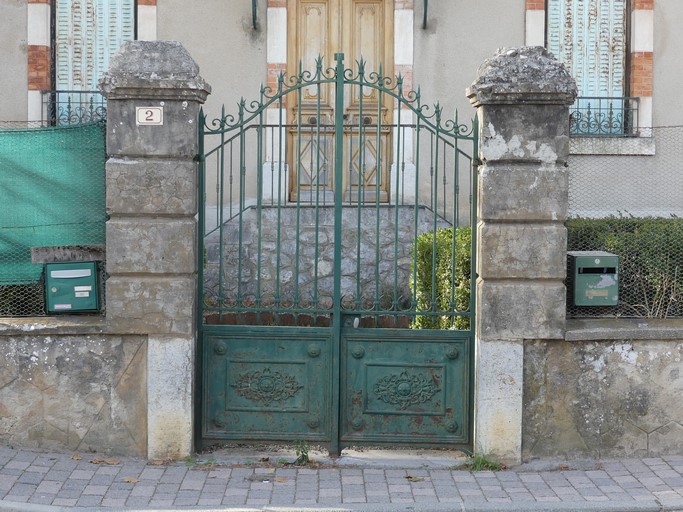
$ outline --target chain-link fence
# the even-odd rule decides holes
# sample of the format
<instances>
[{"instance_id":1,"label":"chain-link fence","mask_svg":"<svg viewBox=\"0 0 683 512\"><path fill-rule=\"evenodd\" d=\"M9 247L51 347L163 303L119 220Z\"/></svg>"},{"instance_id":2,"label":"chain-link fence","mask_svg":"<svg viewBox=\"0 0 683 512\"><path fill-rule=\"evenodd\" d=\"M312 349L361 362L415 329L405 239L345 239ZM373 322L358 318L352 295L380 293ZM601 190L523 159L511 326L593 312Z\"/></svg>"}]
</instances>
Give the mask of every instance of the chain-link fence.
<instances>
[{"instance_id":1,"label":"chain-link fence","mask_svg":"<svg viewBox=\"0 0 683 512\"><path fill-rule=\"evenodd\" d=\"M569 194L568 251L606 251L619 256L618 283L619 300L616 306L574 306L571 293L568 303L568 315L574 317L591 317L614 316L659 318L672 317L683 317L683 126L652 128L652 137L614 140L592 141L593 147L588 148L585 141L572 138L569 165ZM573 268L568 268L568 287L571 291L574 281ZM608 279L594 287L609 286ZM591 292L600 297L606 290Z\"/></svg>"},{"instance_id":2,"label":"chain-link fence","mask_svg":"<svg viewBox=\"0 0 683 512\"><path fill-rule=\"evenodd\" d=\"M0 316L28 316L45 314L44 262L70 251L104 244L106 214L104 182L105 148L104 121L66 127L36 128L19 123L0 123L0 225Z\"/></svg>"}]
</instances>

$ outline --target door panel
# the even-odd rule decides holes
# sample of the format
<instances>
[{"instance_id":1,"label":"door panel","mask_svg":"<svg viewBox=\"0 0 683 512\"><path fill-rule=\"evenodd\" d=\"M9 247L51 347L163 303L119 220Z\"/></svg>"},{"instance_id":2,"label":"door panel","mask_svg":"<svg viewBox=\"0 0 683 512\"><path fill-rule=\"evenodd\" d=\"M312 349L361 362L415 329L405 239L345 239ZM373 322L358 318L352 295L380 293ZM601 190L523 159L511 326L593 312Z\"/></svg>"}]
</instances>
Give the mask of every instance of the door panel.
<instances>
[{"instance_id":1,"label":"door panel","mask_svg":"<svg viewBox=\"0 0 683 512\"><path fill-rule=\"evenodd\" d=\"M373 72L378 73L382 64L382 75L393 77L393 0L290 0L288 4L290 44L288 55L288 74L293 76L304 70L315 72L316 58L323 56L323 71L332 66L335 53L344 53L346 66L357 75L361 59L365 62L364 71L366 78ZM345 201L375 201L378 193L381 203L389 200L389 171L391 162L390 131L392 108L391 98L372 88L348 87L343 114L345 125L343 183ZM300 99L293 97L288 105L288 121L290 125L288 145L289 165L292 170L290 200L315 201L328 202L333 194L334 166L332 138L334 134L333 83L304 88Z\"/></svg>"},{"instance_id":2,"label":"door panel","mask_svg":"<svg viewBox=\"0 0 683 512\"><path fill-rule=\"evenodd\" d=\"M285 328L278 330L254 327L246 327L228 332L218 330L213 334L209 332L204 343L204 355L207 387L204 399L204 436L226 439L281 439L304 438L308 440L330 440L330 348L331 344L329 331L306 329L299 331Z\"/></svg>"},{"instance_id":3,"label":"door panel","mask_svg":"<svg viewBox=\"0 0 683 512\"><path fill-rule=\"evenodd\" d=\"M382 442L391 439L395 442L434 443L462 443L467 441L469 433L467 406L469 393L468 354L469 345L466 337L457 338L452 331L426 333L413 330L385 332L381 337L371 330L354 329L342 334L343 387L342 408L342 439L346 442Z\"/></svg>"}]
</instances>

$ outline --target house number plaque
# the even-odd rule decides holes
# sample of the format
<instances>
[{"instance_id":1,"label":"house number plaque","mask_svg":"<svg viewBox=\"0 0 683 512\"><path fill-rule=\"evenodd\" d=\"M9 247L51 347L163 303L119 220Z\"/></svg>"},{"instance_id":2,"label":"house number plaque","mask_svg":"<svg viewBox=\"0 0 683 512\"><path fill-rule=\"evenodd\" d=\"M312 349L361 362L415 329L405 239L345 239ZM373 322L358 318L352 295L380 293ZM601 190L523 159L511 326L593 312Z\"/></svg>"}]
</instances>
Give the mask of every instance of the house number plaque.
<instances>
[{"instance_id":1,"label":"house number plaque","mask_svg":"<svg viewBox=\"0 0 683 512\"><path fill-rule=\"evenodd\" d=\"M136 107L136 125L146 125L159 126L163 125L163 107L156 106L154 107Z\"/></svg>"}]
</instances>

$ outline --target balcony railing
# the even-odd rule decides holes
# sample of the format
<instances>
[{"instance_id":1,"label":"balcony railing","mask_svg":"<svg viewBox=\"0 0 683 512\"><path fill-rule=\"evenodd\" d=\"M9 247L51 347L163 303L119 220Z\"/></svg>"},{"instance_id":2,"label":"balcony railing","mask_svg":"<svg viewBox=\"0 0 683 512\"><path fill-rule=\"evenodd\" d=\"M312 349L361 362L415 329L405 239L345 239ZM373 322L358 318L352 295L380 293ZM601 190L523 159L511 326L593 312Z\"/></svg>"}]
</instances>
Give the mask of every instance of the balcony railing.
<instances>
[{"instance_id":1,"label":"balcony railing","mask_svg":"<svg viewBox=\"0 0 683 512\"><path fill-rule=\"evenodd\" d=\"M579 97L570 108L570 135L574 137L633 137L638 136L638 117L639 97Z\"/></svg>"},{"instance_id":2,"label":"balcony railing","mask_svg":"<svg viewBox=\"0 0 683 512\"><path fill-rule=\"evenodd\" d=\"M102 120L106 119L106 101L99 91L41 90L43 107L42 112L43 125L57 126L80 124Z\"/></svg>"}]
</instances>

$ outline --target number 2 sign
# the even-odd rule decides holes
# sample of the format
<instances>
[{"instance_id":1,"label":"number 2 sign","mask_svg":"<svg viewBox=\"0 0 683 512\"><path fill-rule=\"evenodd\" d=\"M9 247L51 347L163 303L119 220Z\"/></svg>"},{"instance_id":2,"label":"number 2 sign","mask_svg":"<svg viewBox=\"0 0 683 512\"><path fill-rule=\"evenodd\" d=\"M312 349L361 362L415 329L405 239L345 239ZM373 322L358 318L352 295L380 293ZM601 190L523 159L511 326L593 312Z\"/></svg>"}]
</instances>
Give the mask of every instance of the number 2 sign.
<instances>
[{"instance_id":1,"label":"number 2 sign","mask_svg":"<svg viewBox=\"0 0 683 512\"><path fill-rule=\"evenodd\" d=\"M163 107L136 107L136 125L156 125L158 126L163 125Z\"/></svg>"}]
</instances>

